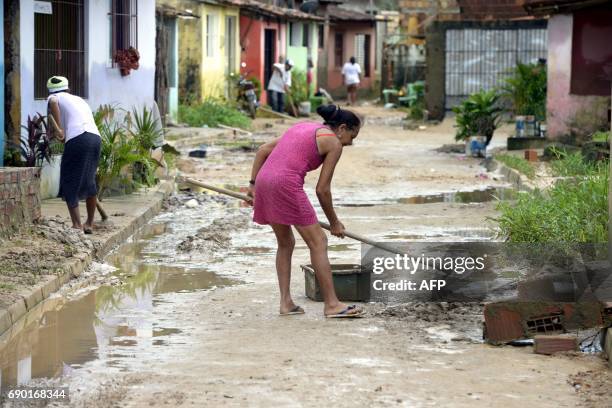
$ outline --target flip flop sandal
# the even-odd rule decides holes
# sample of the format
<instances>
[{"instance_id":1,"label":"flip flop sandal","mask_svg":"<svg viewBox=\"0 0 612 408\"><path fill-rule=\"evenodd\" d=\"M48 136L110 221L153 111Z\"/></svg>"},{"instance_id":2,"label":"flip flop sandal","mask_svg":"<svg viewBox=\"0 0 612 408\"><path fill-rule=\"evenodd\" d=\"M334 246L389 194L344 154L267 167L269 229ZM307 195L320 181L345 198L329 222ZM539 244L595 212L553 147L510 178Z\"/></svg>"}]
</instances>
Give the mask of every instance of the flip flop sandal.
<instances>
[{"instance_id":1,"label":"flip flop sandal","mask_svg":"<svg viewBox=\"0 0 612 408\"><path fill-rule=\"evenodd\" d=\"M83 228L84 235L85 234L93 234L93 229L91 228Z\"/></svg>"},{"instance_id":2,"label":"flip flop sandal","mask_svg":"<svg viewBox=\"0 0 612 408\"><path fill-rule=\"evenodd\" d=\"M356 305L351 305L346 308L340 312L336 314L325 315L326 318L359 318L363 317L364 313L362 310L358 309ZM348 313L352 310L357 310L357 311L353 313Z\"/></svg>"},{"instance_id":3,"label":"flip flop sandal","mask_svg":"<svg viewBox=\"0 0 612 408\"><path fill-rule=\"evenodd\" d=\"M287 316L292 315L305 314L305 313L304 309L300 306L295 306L291 311L284 313L280 313L280 316Z\"/></svg>"}]
</instances>

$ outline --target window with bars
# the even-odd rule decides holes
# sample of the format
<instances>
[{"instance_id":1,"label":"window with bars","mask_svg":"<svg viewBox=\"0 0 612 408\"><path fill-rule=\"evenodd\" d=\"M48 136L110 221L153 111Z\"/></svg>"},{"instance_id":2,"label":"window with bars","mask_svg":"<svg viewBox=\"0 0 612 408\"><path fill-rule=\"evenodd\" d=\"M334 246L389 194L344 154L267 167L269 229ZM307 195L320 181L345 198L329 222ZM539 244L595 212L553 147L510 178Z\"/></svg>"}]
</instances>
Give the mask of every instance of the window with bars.
<instances>
[{"instance_id":1,"label":"window with bars","mask_svg":"<svg viewBox=\"0 0 612 408\"><path fill-rule=\"evenodd\" d=\"M303 33L302 31L302 46L308 48L310 45L310 24L306 22L302 24Z\"/></svg>"},{"instance_id":2,"label":"window with bars","mask_svg":"<svg viewBox=\"0 0 612 408\"><path fill-rule=\"evenodd\" d=\"M52 14L34 13L34 95L36 99L45 99L48 95L46 84L48 78L54 75L65 76L69 80L71 92L82 97L86 97L86 88L84 26L84 13L83 0L51 0Z\"/></svg>"},{"instance_id":3,"label":"window with bars","mask_svg":"<svg viewBox=\"0 0 612 408\"><path fill-rule=\"evenodd\" d=\"M109 15L110 23L110 58L113 62L113 66L115 66L114 58L117 52L121 50L126 50L132 47L138 49L138 35L137 12L137 0L110 0L110 11Z\"/></svg>"},{"instance_id":4,"label":"window with bars","mask_svg":"<svg viewBox=\"0 0 612 408\"><path fill-rule=\"evenodd\" d=\"M342 67L344 62L344 34L340 32L335 33L334 56L334 63L336 67Z\"/></svg>"},{"instance_id":5,"label":"window with bars","mask_svg":"<svg viewBox=\"0 0 612 408\"><path fill-rule=\"evenodd\" d=\"M325 28L323 24L319 24L318 29L318 46L320 49L324 48L325 43L324 38Z\"/></svg>"}]
</instances>

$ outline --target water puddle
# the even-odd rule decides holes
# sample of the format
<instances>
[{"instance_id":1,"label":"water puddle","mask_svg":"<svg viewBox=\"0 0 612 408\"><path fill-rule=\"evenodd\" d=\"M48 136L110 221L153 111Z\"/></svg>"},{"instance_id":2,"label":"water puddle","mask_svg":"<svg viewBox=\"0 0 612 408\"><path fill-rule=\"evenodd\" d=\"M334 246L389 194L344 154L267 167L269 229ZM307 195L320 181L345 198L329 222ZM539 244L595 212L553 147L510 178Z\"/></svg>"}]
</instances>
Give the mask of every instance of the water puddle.
<instances>
[{"instance_id":1,"label":"water puddle","mask_svg":"<svg viewBox=\"0 0 612 408\"><path fill-rule=\"evenodd\" d=\"M518 193L514 190L509 188L502 188L493 187L482 190L464 191L444 193L428 195L421 195L399 198L396 202L404 204L421 204L444 203L459 203L463 204L488 202L500 200L503 201L516 199Z\"/></svg>"},{"instance_id":2,"label":"water puddle","mask_svg":"<svg viewBox=\"0 0 612 408\"><path fill-rule=\"evenodd\" d=\"M466 204L492 202L497 201L515 200L519 193L513 189L508 187L490 187L483 189L462 191L440 192L435 192L424 194L418 194L405 196L401 192L412 191L408 185L405 189L396 189L393 192L389 191L374 192L370 191L366 194L354 191L342 191L338 193L334 203L337 207L360 208L371 207L383 205L402 204L407 204L411 205L418 204L453 203Z\"/></svg>"},{"instance_id":3,"label":"water puddle","mask_svg":"<svg viewBox=\"0 0 612 408\"><path fill-rule=\"evenodd\" d=\"M167 230L165 224L153 224L142 231L137 239L122 246L107 257L107 262L117 269L113 273L117 285L99 287L73 299L54 297L44 302L30 314L23 328L16 333L8 333L0 338L1 388L25 384L32 379L62 376L94 360L99 365L125 370L138 361L145 363L161 352L156 350L161 347L173 347L188 342L189 327L173 320L173 309L176 305L189 301L188 294L239 284L239 280L220 276L202 267L187 267L163 264L164 256L156 245L150 245Z\"/></svg>"}]
</instances>

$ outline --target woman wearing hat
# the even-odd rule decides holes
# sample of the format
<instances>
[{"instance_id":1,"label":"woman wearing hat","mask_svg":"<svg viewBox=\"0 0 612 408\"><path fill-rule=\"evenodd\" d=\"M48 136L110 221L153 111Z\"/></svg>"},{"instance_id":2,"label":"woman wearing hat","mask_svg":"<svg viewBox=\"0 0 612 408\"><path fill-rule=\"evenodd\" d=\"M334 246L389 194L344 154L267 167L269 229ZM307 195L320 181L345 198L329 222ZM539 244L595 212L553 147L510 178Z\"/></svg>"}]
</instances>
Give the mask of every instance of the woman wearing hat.
<instances>
[{"instance_id":1,"label":"woman wearing hat","mask_svg":"<svg viewBox=\"0 0 612 408\"><path fill-rule=\"evenodd\" d=\"M66 202L74 228L81 229L88 234L92 233L93 224L96 207L97 188L95 179L100 155L101 143L100 133L95 123L92 111L87 103L80 97L70 94L68 81L65 77L53 76L48 80L47 85L50 94L48 98L48 115L52 130L60 140L64 140L65 146L60 169L60 187L58 196ZM87 219L82 225L79 210L79 200L86 200Z\"/></svg>"}]
</instances>

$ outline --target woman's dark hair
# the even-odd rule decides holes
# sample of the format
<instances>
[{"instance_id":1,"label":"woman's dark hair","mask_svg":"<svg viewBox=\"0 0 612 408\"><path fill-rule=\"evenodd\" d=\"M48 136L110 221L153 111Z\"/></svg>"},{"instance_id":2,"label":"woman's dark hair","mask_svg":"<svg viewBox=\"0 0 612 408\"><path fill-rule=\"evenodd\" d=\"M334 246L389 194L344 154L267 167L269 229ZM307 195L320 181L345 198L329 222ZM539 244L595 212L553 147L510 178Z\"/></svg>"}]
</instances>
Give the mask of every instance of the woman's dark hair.
<instances>
[{"instance_id":1,"label":"woman's dark hair","mask_svg":"<svg viewBox=\"0 0 612 408\"><path fill-rule=\"evenodd\" d=\"M322 105L317 108L317 112L324 120L324 124L332 128L337 128L343 124L351 129L355 129L361 127L361 120L354 112L342 109L336 105Z\"/></svg>"},{"instance_id":2,"label":"woman's dark hair","mask_svg":"<svg viewBox=\"0 0 612 408\"><path fill-rule=\"evenodd\" d=\"M354 65L356 63L356 59L355 57L351 57L349 61L350 61L350 63Z\"/></svg>"}]
</instances>

